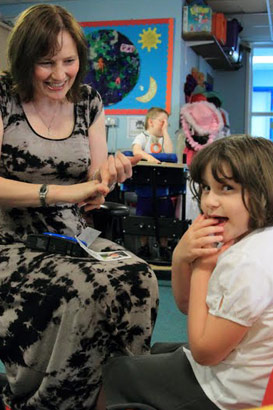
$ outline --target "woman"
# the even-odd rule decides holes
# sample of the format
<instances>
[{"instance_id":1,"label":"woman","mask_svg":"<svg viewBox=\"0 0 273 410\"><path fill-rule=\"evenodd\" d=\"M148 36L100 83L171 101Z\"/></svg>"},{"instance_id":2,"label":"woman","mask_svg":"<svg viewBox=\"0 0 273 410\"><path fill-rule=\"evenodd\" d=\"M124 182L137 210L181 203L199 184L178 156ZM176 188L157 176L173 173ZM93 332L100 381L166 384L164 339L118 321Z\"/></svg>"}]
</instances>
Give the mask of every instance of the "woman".
<instances>
[{"instance_id":1,"label":"woman","mask_svg":"<svg viewBox=\"0 0 273 410\"><path fill-rule=\"evenodd\" d=\"M62 7L42 4L30 7L19 16L10 38L8 53L9 69L0 79L0 132L1 150L0 173L0 291L1 306L0 327L0 356L5 365L9 384L4 393L4 400L13 409L94 409L101 382L101 365L115 351L142 353L148 352L151 333L156 315L157 299L157 286L154 274L144 262L133 255L125 261L100 262L89 257L75 257L29 250L25 243L29 234L55 233L74 237L81 233L87 225L81 215L81 209L87 211L100 206L113 183L122 182L133 173L131 163L121 154L107 158L103 107L100 95L88 85L81 85L87 63L87 48L81 28L72 16ZM117 245L98 238L91 247L96 251L118 249Z\"/></svg>"}]
</instances>

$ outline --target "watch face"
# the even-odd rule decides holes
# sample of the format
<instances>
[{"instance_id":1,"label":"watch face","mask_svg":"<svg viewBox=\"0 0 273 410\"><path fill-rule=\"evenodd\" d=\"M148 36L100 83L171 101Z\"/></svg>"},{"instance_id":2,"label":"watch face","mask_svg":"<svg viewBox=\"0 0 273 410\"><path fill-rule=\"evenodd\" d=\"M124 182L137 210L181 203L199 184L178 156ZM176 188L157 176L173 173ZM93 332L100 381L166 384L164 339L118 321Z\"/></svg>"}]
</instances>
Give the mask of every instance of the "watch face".
<instances>
[{"instance_id":1,"label":"watch face","mask_svg":"<svg viewBox=\"0 0 273 410\"><path fill-rule=\"evenodd\" d=\"M40 189L40 193L42 194L46 194L48 189L47 185L42 185Z\"/></svg>"},{"instance_id":2,"label":"watch face","mask_svg":"<svg viewBox=\"0 0 273 410\"><path fill-rule=\"evenodd\" d=\"M45 184L43 184L40 189L39 194L41 205L45 207L47 205L46 202L46 197L48 190L48 186Z\"/></svg>"}]
</instances>

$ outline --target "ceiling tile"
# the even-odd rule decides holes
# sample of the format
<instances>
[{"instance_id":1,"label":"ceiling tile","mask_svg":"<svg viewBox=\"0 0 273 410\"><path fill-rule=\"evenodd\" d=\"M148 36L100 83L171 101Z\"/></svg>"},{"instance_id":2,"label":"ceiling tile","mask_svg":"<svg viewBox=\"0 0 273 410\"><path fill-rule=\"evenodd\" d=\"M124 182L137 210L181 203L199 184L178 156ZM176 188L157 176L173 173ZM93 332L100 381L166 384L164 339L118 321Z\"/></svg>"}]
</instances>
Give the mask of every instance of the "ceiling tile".
<instances>
[{"instance_id":1,"label":"ceiling tile","mask_svg":"<svg viewBox=\"0 0 273 410\"><path fill-rule=\"evenodd\" d=\"M211 6L213 10L218 12L222 11L222 12L230 14L237 13L260 13L267 12L266 0L207 0L207 3ZM269 1L273 2L273 0Z\"/></svg>"}]
</instances>

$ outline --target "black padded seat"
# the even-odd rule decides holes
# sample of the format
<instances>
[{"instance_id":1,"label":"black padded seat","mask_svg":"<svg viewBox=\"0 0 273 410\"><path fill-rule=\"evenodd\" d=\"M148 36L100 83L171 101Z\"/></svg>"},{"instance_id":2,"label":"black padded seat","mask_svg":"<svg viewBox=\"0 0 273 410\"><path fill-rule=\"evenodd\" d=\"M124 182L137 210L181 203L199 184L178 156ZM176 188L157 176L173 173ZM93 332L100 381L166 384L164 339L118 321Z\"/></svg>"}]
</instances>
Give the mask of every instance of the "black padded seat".
<instances>
[{"instance_id":1,"label":"black padded seat","mask_svg":"<svg viewBox=\"0 0 273 410\"><path fill-rule=\"evenodd\" d=\"M127 216L129 215L129 209L126 205L114 202L110 202L106 201L105 203L101 205L100 209L103 210L108 213L112 216L118 217Z\"/></svg>"},{"instance_id":2,"label":"black padded seat","mask_svg":"<svg viewBox=\"0 0 273 410\"><path fill-rule=\"evenodd\" d=\"M100 209L96 209L92 211L93 216L94 228L99 230L102 232L101 236L109 239L113 241L118 243L122 243L123 241L122 218L129 215L129 207L123 204L115 202L105 201L105 203L101 205Z\"/></svg>"}]
</instances>

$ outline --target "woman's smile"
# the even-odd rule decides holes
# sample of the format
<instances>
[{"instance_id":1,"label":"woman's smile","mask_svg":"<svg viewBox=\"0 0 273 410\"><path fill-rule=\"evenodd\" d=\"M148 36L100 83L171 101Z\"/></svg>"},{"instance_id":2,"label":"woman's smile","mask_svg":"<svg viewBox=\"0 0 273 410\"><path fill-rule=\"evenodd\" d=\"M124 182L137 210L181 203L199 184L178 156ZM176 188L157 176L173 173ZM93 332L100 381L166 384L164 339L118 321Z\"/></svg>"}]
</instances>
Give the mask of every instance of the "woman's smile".
<instances>
[{"instance_id":1,"label":"woman's smile","mask_svg":"<svg viewBox=\"0 0 273 410\"><path fill-rule=\"evenodd\" d=\"M79 59L76 45L70 34L64 30L58 34L60 47L58 52L52 57L45 57L35 64L34 77L35 98L39 97L41 98L45 97L63 100L73 84L79 71Z\"/></svg>"}]
</instances>

